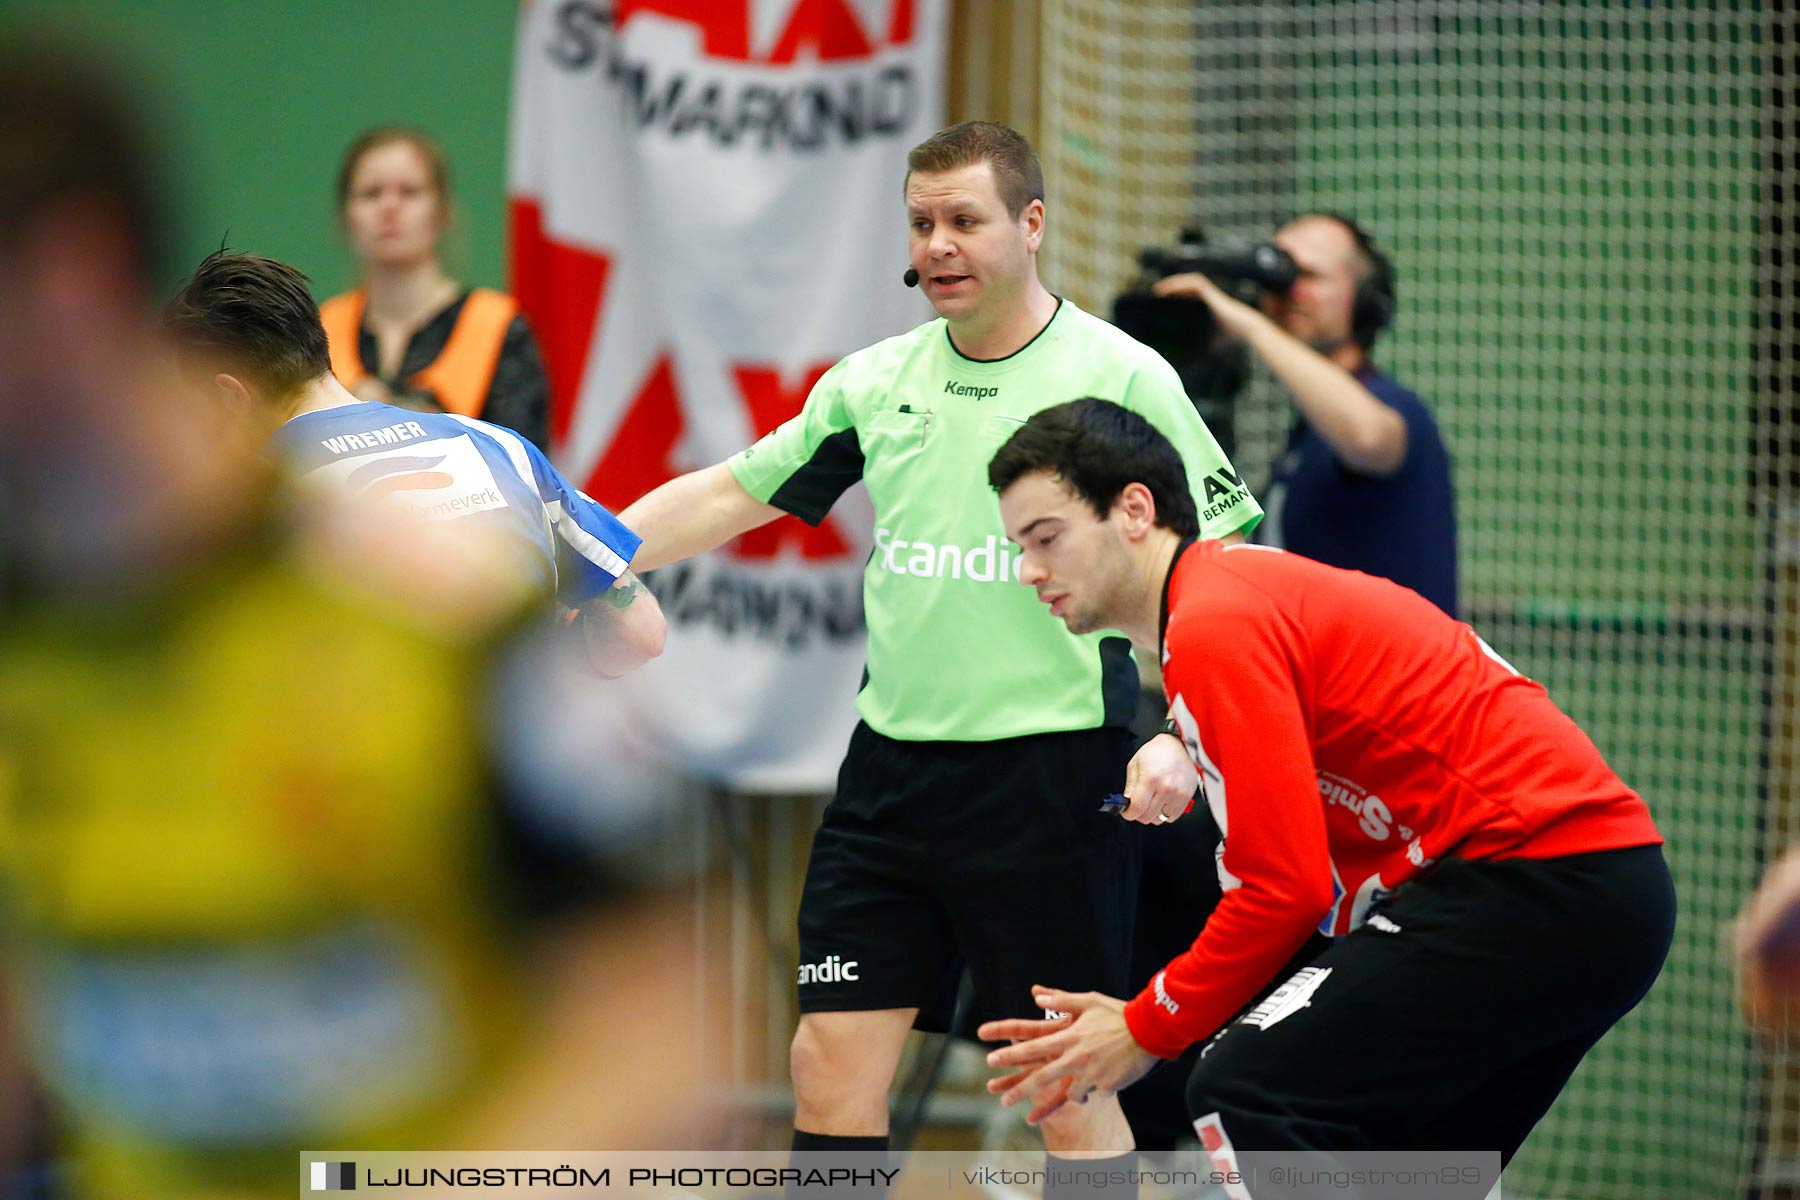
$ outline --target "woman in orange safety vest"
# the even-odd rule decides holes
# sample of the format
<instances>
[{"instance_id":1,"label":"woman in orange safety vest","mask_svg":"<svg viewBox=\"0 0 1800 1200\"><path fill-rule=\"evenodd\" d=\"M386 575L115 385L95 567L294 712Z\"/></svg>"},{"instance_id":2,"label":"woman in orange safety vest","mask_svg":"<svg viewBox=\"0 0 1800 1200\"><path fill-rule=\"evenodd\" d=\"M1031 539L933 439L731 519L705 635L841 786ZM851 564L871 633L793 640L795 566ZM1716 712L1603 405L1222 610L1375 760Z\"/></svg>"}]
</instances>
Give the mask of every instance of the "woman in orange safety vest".
<instances>
[{"instance_id":1,"label":"woman in orange safety vest","mask_svg":"<svg viewBox=\"0 0 1800 1200\"><path fill-rule=\"evenodd\" d=\"M510 428L547 450L548 386L537 346L514 298L489 288L467 288L444 271L438 247L453 218L446 157L433 138L416 129L389 125L369 130L356 139L343 157L337 181L338 213L342 229L361 266L361 286L327 300L321 307L335 376L359 398L476 417Z\"/></svg>"}]
</instances>

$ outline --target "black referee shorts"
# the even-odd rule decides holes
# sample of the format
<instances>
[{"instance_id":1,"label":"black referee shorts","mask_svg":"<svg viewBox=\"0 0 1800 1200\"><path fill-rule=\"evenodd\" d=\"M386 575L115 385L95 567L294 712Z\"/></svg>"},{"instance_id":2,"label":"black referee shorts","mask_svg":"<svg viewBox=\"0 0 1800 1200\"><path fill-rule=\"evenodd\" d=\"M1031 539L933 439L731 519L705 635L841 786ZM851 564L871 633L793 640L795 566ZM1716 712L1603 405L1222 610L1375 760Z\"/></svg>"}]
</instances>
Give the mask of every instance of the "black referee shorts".
<instances>
[{"instance_id":1,"label":"black referee shorts","mask_svg":"<svg viewBox=\"0 0 1800 1200\"><path fill-rule=\"evenodd\" d=\"M1138 881L1137 840L1129 823L1099 809L1102 798L1119 790L1136 741L1125 729L1107 728L980 742L909 742L887 738L859 723L813 845L799 912L799 1006L802 1013L918 1007L920 1028L944 1029L949 1015L944 998L966 964L975 986L976 1020L1042 1015L1028 992L1032 984L1119 994L1125 987Z\"/></svg>"},{"instance_id":2,"label":"black referee shorts","mask_svg":"<svg viewBox=\"0 0 1800 1200\"><path fill-rule=\"evenodd\" d=\"M1450 858L1400 889L1358 930L1337 940L1213 1037L1188 1082L1188 1106L1204 1145L1228 1141L1234 1151L1498 1150L1508 1161L1560 1092L1582 1057L1650 989L1671 945L1675 916L1674 889L1659 845L1538 860L1472 861Z\"/></svg>"}]
</instances>

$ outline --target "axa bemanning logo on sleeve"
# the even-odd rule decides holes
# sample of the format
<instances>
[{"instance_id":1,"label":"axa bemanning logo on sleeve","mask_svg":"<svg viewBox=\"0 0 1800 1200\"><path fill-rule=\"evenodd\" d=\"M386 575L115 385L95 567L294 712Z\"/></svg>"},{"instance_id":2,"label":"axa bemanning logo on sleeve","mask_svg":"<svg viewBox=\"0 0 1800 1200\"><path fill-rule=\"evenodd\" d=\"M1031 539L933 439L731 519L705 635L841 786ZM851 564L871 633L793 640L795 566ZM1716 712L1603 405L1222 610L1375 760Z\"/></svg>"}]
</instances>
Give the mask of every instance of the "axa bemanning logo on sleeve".
<instances>
[{"instance_id":1,"label":"axa bemanning logo on sleeve","mask_svg":"<svg viewBox=\"0 0 1800 1200\"><path fill-rule=\"evenodd\" d=\"M309 1190L313 1192L347 1191L356 1189L356 1164L352 1162L324 1162L316 1161L309 1164Z\"/></svg>"}]
</instances>

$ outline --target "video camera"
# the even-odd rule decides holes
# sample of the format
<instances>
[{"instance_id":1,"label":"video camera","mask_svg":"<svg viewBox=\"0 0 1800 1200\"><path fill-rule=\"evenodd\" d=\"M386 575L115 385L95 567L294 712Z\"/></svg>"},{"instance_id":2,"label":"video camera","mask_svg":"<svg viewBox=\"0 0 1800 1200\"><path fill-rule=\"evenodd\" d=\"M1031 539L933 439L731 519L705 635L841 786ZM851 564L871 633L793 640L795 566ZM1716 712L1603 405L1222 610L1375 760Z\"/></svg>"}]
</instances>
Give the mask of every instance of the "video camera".
<instances>
[{"instance_id":1,"label":"video camera","mask_svg":"<svg viewBox=\"0 0 1800 1200\"><path fill-rule=\"evenodd\" d=\"M1228 455L1233 452L1231 402L1251 374L1249 349L1223 334L1206 303L1196 297L1154 295L1150 289L1158 280L1182 273L1199 272L1247 303L1255 303L1264 295L1285 293L1299 276L1294 259L1270 243L1260 243L1244 249L1224 250L1207 246L1205 234L1197 225L1182 229L1177 247L1145 247L1138 255L1139 276L1133 288L1114 299L1113 324L1156 350L1174 366L1188 395Z\"/></svg>"},{"instance_id":2,"label":"video camera","mask_svg":"<svg viewBox=\"0 0 1800 1200\"><path fill-rule=\"evenodd\" d=\"M1259 243L1240 250L1222 250L1206 247L1203 233L1195 227L1182 230L1181 243L1175 248L1145 247L1137 257L1146 285L1175 274L1200 273L1249 302L1259 298L1262 293L1285 293L1298 278L1298 268L1291 256L1271 243Z\"/></svg>"}]
</instances>

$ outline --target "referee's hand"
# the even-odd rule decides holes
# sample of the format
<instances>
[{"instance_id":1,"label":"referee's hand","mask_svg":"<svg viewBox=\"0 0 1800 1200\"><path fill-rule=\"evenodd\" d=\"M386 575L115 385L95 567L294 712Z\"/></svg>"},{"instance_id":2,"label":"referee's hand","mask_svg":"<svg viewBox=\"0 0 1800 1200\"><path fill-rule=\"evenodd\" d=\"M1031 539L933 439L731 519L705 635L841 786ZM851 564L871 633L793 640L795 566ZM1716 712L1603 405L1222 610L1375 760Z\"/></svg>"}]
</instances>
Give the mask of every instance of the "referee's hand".
<instances>
[{"instance_id":1,"label":"referee's hand","mask_svg":"<svg viewBox=\"0 0 1800 1200\"><path fill-rule=\"evenodd\" d=\"M1198 774L1185 746L1172 734L1160 734L1141 746L1128 765L1123 793L1129 803L1121 814L1125 819L1152 825L1166 824L1174 821L1189 811L1199 785Z\"/></svg>"}]
</instances>

